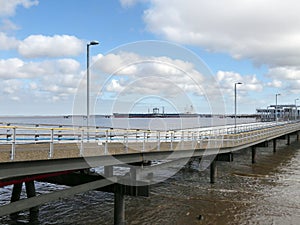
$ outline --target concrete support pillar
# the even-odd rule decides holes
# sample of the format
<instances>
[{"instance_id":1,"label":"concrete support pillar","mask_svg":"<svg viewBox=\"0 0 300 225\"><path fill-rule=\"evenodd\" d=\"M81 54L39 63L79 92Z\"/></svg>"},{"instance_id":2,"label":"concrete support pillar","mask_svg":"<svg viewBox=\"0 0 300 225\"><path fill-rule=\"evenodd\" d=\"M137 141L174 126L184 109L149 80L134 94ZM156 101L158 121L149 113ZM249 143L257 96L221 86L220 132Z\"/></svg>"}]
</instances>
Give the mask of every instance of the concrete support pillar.
<instances>
[{"instance_id":1,"label":"concrete support pillar","mask_svg":"<svg viewBox=\"0 0 300 225\"><path fill-rule=\"evenodd\" d=\"M36 196L36 191L34 181L28 181L30 182L25 182L25 185L27 198L30 198ZM31 208L30 209L30 220L34 221L35 220L36 220L38 216L39 208L37 207L33 207Z\"/></svg>"},{"instance_id":2,"label":"concrete support pillar","mask_svg":"<svg viewBox=\"0 0 300 225\"><path fill-rule=\"evenodd\" d=\"M298 142L300 139L299 130L298 132L297 130L297 138L296 138Z\"/></svg>"},{"instance_id":3,"label":"concrete support pillar","mask_svg":"<svg viewBox=\"0 0 300 225\"><path fill-rule=\"evenodd\" d=\"M275 137L273 140L273 152L276 153L277 143L277 141Z\"/></svg>"},{"instance_id":4,"label":"concrete support pillar","mask_svg":"<svg viewBox=\"0 0 300 225\"><path fill-rule=\"evenodd\" d=\"M21 190L22 192L22 187L23 183L17 183L19 184L14 184L13 187L11 198L11 202L15 202L20 200ZM10 214L10 218L12 219L16 219L18 215L18 213L12 213L14 214Z\"/></svg>"},{"instance_id":5,"label":"concrete support pillar","mask_svg":"<svg viewBox=\"0 0 300 225\"><path fill-rule=\"evenodd\" d=\"M287 145L290 145L290 134L288 134L287 137Z\"/></svg>"},{"instance_id":6,"label":"concrete support pillar","mask_svg":"<svg viewBox=\"0 0 300 225\"><path fill-rule=\"evenodd\" d=\"M114 225L124 225L126 224L125 219L125 197L122 191L122 187L120 184L116 184L116 188L114 196Z\"/></svg>"},{"instance_id":7,"label":"concrete support pillar","mask_svg":"<svg viewBox=\"0 0 300 225\"><path fill-rule=\"evenodd\" d=\"M24 183L17 183L19 184L14 184L13 187L11 199L11 202L15 202L21 199L20 198L20 197L22 189L22 184Z\"/></svg>"},{"instance_id":8,"label":"concrete support pillar","mask_svg":"<svg viewBox=\"0 0 300 225\"><path fill-rule=\"evenodd\" d=\"M210 183L213 184L215 183L217 175L217 167L216 160L213 160L210 165Z\"/></svg>"},{"instance_id":9,"label":"concrete support pillar","mask_svg":"<svg viewBox=\"0 0 300 225\"><path fill-rule=\"evenodd\" d=\"M106 178L114 176L113 175L113 166L104 166L104 175Z\"/></svg>"},{"instance_id":10,"label":"concrete support pillar","mask_svg":"<svg viewBox=\"0 0 300 225\"><path fill-rule=\"evenodd\" d=\"M25 182L25 185L27 197L28 198L36 196L36 192L35 188L34 181L27 181L29 182Z\"/></svg>"},{"instance_id":11,"label":"concrete support pillar","mask_svg":"<svg viewBox=\"0 0 300 225\"><path fill-rule=\"evenodd\" d=\"M252 164L256 163L256 146L252 146L251 150L252 148Z\"/></svg>"}]
</instances>

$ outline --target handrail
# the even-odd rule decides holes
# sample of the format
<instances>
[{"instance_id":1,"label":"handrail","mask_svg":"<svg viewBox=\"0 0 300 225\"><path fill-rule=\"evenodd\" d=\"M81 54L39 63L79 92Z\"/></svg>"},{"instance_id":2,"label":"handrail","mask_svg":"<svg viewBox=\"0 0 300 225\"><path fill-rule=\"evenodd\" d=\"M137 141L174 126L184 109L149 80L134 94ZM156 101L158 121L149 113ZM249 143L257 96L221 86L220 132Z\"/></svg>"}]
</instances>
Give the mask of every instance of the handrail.
<instances>
[{"instance_id":1,"label":"handrail","mask_svg":"<svg viewBox=\"0 0 300 225\"><path fill-rule=\"evenodd\" d=\"M268 123L264 123L238 125L238 129L234 132L233 126L228 126L208 128L195 128L180 130L167 130L163 131L159 130L127 129L100 128L75 127L71 128L67 127L42 127L37 125L29 126L0 126L0 146L4 144L11 145L10 160L14 162L17 151L16 146L21 144L40 143L49 143L49 149L48 158L54 158L55 144L72 144L77 143L80 147L80 156L84 156L86 144L96 143L99 148L103 148L103 154L110 154L110 147L117 144L124 146L125 153L134 148L135 151L146 151L151 147L151 151L172 151L178 149L182 150L189 149L222 148L234 147L244 145L276 136L282 135L300 130L300 122L292 122Z\"/></svg>"}]
</instances>

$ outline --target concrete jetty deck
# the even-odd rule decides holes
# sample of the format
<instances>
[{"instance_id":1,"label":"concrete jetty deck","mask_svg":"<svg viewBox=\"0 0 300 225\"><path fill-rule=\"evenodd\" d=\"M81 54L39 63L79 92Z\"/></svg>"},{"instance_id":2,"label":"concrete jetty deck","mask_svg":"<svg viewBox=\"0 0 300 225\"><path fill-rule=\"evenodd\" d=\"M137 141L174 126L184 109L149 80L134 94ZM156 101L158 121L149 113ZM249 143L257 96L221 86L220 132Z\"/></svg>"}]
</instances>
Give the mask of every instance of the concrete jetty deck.
<instances>
[{"instance_id":1,"label":"concrete jetty deck","mask_svg":"<svg viewBox=\"0 0 300 225\"><path fill-rule=\"evenodd\" d=\"M23 181L28 187L29 193L35 193L33 181L37 179L63 175L77 171L83 171L95 167L103 166L105 176L110 182L95 182L94 177L90 178L87 173L85 180L92 179L85 184L80 177L76 182L79 187L63 192L65 197L83 191L97 189L110 185L110 187L102 190L115 193L115 224L124 224L124 195L141 196L147 196L149 192L149 185L147 181L139 180L139 174L151 173L165 166L176 165L179 159L187 162L192 158L213 157L210 166L210 179L213 184L216 179L216 161L232 161L232 152L251 147L252 155L252 163L256 163L256 147L266 147L271 140L273 144L273 151L276 152L276 139L286 139L290 145L290 135L296 135L299 141L300 121L293 122L263 123L243 124L236 127L231 126L204 128L196 128L180 130L142 130L83 127L76 127L8 126L0 126L0 186L14 184L12 199L18 200ZM59 193L47 197L36 196L37 201L27 199L0 207L0 216L31 208L60 197ZM115 178L113 167L120 166L129 166L131 176ZM143 166L145 162L150 162L154 160L166 160L165 165L149 166ZM118 183L127 179L126 185ZM64 182L68 185L68 174ZM139 165L137 169L132 165Z\"/></svg>"}]
</instances>

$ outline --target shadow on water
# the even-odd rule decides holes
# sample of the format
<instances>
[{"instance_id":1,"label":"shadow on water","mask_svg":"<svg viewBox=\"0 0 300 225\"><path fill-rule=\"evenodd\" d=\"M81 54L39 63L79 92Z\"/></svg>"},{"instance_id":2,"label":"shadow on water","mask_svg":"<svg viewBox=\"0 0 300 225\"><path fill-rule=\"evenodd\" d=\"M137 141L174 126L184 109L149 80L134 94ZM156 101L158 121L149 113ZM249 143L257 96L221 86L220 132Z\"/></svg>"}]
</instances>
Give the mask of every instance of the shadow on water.
<instances>
[{"instance_id":1,"label":"shadow on water","mask_svg":"<svg viewBox=\"0 0 300 225\"><path fill-rule=\"evenodd\" d=\"M209 184L209 169L199 172L199 166L196 161L189 167L187 166L166 181L151 187L151 198L133 197L126 197L126 218L127 224L162 224L166 225L171 224L268 224L284 225L289 224L296 224L300 219L300 142L294 142L291 146L286 146L284 141L278 141L278 151L274 154L271 146L267 148L257 148L257 164L251 164L251 150L247 149L234 153L234 162L217 162L218 170L218 177L215 184ZM14 221L8 217L0 218L0 224L41 224L46 225L59 224L113 224L113 194L89 191L76 196L40 206L39 214L33 220L28 212L22 212ZM37 190L40 194L65 187L48 184L38 183ZM1 196L9 197L9 189L1 190Z\"/></svg>"}]
</instances>

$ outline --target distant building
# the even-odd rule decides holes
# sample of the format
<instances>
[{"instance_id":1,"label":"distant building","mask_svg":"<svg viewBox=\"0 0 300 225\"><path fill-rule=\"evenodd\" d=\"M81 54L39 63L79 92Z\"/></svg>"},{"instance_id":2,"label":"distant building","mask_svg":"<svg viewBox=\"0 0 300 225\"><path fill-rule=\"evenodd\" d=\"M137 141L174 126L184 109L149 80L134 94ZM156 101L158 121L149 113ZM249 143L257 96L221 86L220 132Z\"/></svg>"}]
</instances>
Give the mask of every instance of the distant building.
<instances>
[{"instance_id":1,"label":"distant building","mask_svg":"<svg viewBox=\"0 0 300 225\"><path fill-rule=\"evenodd\" d=\"M153 114L159 114L159 108L155 107L154 109L153 107Z\"/></svg>"},{"instance_id":2,"label":"distant building","mask_svg":"<svg viewBox=\"0 0 300 225\"><path fill-rule=\"evenodd\" d=\"M259 114L261 119L261 121L266 122L272 121L276 121L276 116L278 121L284 121L295 120L299 119L300 111L300 110L298 110L296 105L276 105L271 105L264 109L257 109L257 114ZM277 111L276 109L277 107Z\"/></svg>"}]
</instances>

